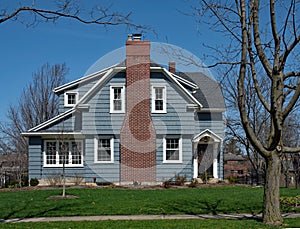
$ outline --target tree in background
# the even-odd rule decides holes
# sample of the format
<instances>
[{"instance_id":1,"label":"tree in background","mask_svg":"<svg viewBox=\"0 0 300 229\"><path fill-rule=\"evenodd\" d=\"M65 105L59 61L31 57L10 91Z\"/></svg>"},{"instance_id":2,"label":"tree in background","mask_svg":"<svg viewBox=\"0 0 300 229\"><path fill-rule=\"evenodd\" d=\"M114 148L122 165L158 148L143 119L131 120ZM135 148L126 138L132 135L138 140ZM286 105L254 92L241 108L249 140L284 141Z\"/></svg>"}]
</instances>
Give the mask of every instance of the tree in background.
<instances>
[{"instance_id":1,"label":"tree in background","mask_svg":"<svg viewBox=\"0 0 300 229\"><path fill-rule=\"evenodd\" d=\"M255 151L265 160L266 168L263 208L263 222L270 225L282 225L283 220L280 210L279 193L282 156L283 154L300 152L299 145L295 147L289 146L284 143L284 123L293 111L299 106L300 84L299 50L300 34L299 2L294 0L286 1L267 0L263 1L255 0L226 1L212 0L201 0L195 9L194 16L198 16L199 20L207 24L216 32L221 32L225 43L214 48L219 60L213 66L222 67L229 76L238 73L236 92L238 109L242 126L246 137ZM263 137L257 135L254 129L253 118L248 112L249 108L247 89L257 96L256 102L267 115L266 126ZM264 87L260 83L260 75L268 80L269 89L268 93L264 93ZM253 83L253 88L248 88L248 75Z\"/></svg>"},{"instance_id":2,"label":"tree in background","mask_svg":"<svg viewBox=\"0 0 300 229\"><path fill-rule=\"evenodd\" d=\"M19 22L29 27L38 25L40 23L46 23L51 22L55 23L61 19L68 19L85 24L92 24L105 26L126 25L133 28L142 30L143 29L149 30L150 28L145 26L137 25L131 22L130 17L131 13L125 13L113 12L111 9L111 5L107 7L103 5L92 5L87 1L65 0L61 0L47 1L47 8L44 8L45 2L43 1L33 0L31 4L25 1L20 1L14 4L8 0L7 6L3 3L0 10L0 24L11 20Z\"/></svg>"},{"instance_id":3,"label":"tree in background","mask_svg":"<svg viewBox=\"0 0 300 229\"><path fill-rule=\"evenodd\" d=\"M16 175L18 176L20 185L22 176L27 170L28 143L27 138L22 136L21 133L45 121L50 119L58 114L58 97L51 91L65 82L68 69L65 64L58 64L51 66L49 64L45 64L33 74L32 81L24 89L16 105L10 105L7 115L8 121L7 123L1 123L0 128L1 137L0 140L0 147L4 152L16 155L20 171Z\"/></svg>"}]
</instances>

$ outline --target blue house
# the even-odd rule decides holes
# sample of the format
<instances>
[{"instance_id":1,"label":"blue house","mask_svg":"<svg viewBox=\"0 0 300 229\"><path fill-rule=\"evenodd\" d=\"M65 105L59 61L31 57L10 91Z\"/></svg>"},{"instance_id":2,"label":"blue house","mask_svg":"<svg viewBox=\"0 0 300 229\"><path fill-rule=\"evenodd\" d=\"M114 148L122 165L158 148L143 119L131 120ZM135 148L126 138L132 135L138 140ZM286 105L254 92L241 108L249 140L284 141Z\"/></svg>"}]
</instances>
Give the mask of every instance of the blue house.
<instances>
[{"instance_id":1,"label":"blue house","mask_svg":"<svg viewBox=\"0 0 300 229\"><path fill-rule=\"evenodd\" d=\"M220 87L216 81L200 72L176 72L176 67L174 62L169 63L169 70L150 61L150 42L142 40L138 35L130 36L126 42L126 59L121 63L83 77L54 89L54 93L59 97L59 115L29 130L22 134L29 138L29 178L38 178L42 183L52 174L61 173L64 161L67 177L82 176L87 184L95 180L102 182L112 182L118 184L131 184L136 181L145 184L152 184L159 183L172 178L176 175L184 176L189 180L199 177L206 169L215 178L223 179L222 140L224 136L223 113L225 109L224 101Z\"/></svg>"}]
</instances>

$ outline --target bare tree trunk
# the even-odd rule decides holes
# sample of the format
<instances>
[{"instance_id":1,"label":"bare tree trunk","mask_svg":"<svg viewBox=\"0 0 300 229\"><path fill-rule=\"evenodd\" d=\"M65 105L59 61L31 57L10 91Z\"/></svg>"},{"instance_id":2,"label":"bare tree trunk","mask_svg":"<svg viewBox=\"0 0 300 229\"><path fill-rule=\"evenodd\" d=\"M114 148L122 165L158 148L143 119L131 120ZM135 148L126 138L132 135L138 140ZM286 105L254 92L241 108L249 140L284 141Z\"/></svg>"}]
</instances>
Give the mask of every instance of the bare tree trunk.
<instances>
[{"instance_id":1,"label":"bare tree trunk","mask_svg":"<svg viewBox=\"0 0 300 229\"><path fill-rule=\"evenodd\" d=\"M65 170L65 155L64 153L63 160L63 186L62 197L66 197L66 193L65 195L66 191L66 185Z\"/></svg>"},{"instance_id":2,"label":"bare tree trunk","mask_svg":"<svg viewBox=\"0 0 300 229\"><path fill-rule=\"evenodd\" d=\"M263 221L265 224L274 225L278 225L278 226L282 225L283 221L283 220L280 209L280 203L279 199L280 195L280 184L281 166L281 162L280 157L279 157L277 152L275 152L270 155L270 157L266 158L266 170L265 183L264 196L263 217Z\"/></svg>"}]
</instances>

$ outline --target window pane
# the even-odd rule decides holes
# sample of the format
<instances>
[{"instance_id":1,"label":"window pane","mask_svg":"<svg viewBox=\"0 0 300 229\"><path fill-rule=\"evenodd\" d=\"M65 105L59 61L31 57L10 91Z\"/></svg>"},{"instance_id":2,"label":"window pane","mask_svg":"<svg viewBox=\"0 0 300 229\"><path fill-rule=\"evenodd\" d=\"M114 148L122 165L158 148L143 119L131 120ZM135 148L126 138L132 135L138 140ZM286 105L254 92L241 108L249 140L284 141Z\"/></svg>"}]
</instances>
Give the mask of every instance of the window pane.
<instances>
[{"instance_id":1,"label":"window pane","mask_svg":"<svg viewBox=\"0 0 300 229\"><path fill-rule=\"evenodd\" d=\"M114 88L114 99L121 99L121 88Z\"/></svg>"},{"instance_id":2,"label":"window pane","mask_svg":"<svg viewBox=\"0 0 300 229\"><path fill-rule=\"evenodd\" d=\"M155 110L163 110L163 101L161 100L155 100Z\"/></svg>"},{"instance_id":3,"label":"window pane","mask_svg":"<svg viewBox=\"0 0 300 229\"><path fill-rule=\"evenodd\" d=\"M56 142L46 142L46 151L45 149L46 155L46 164L56 164Z\"/></svg>"},{"instance_id":4,"label":"window pane","mask_svg":"<svg viewBox=\"0 0 300 229\"><path fill-rule=\"evenodd\" d=\"M72 148L71 152L72 156L72 164L81 164L82 160L82 146L81 142L72 142Z\"/></svg>"},{"instance_id":5,"label":"window pane","mask_svg":"<svg viewBox=\"0 0 300 229\"><path fill-rule=\"evenodd\" d=\"M154 103L155 101L154 107L155 105L155 111L163 111L165 109L164 104L164 92L165 88L163 87L158 87L154 88L154 94L155 92L154 99Z\"/></svg>"},{"instance_id":6,"label":"window pane","mask_svg":"<svg viewBox=\"0 0 300 229\"><path fill-rule=\"evenodd\" d=\"M76 94L68 94L68 104L76 104Z\"/></svg>"},{"instance_id":7,"label":"window pane","mask_svg":"<svg viewBox=\"0 0 300 229\"><path fill-rule=\"evenodd\" d=\"M64 159L65 160L65 164L69 164L69 142L59 142L59 164L63 164Z\"/></svg>"},{"instance_id":8,"label":"window pane","mask_svg":"<svg viewBox=\"0 0 300 229\"><path fill-rule=\"evenodd\" d=\"M171 139L166 139L166 160L179 160L179 139L175 139L171 138L173 139L169 138Z\"/></svg>"},{"instance_id":9,"label":"window pane","mask_svg":"<svg viewBox=\"0 0 300 229\"><path fill-rule=\"evenodd\" d=\"M122 109L122 88L120 87L112 89L114 90L113 93L114 91L113 100L113 107L114 111L121 111Z\"/></svg>"},{"instance_id":10,"label":"window pane","mask_svg":"<svg viewBox=\"0 0 300 229\"><path fill-rule=\"evenodd\" d=\"M114 102L114 108L115 112L117 110L122 110L122 104L121 100L114 100L113 104Z\"/></svg>"},{"instance_id":11,"label":"window pane","mask_svg":"<svg viewBox=\"0 0 300 229\"><path fill-rule=\"evenodd\" d=\"M99 139L98 144L98 161L111 161L111 152L110 139Z\"/></svg>"},{"instance_id":12,"label":"window pane","mask_svg":"<svg viewBox=\"0 0 300 229\"><path fill-rule=\"evenodd\" d=\"M157 99L162 100L163 98L163 88L155 88L155 99Z\"/></svg>"},{"instance_id":13,"label":"window pane","mask_svg":"<svg viewBox=\"0 0 300 229\"><path fill-rule=\"evenodd\" d=\"M179 160L179 150L166 150L166 160Z\"/></svg>"}]
</instances>

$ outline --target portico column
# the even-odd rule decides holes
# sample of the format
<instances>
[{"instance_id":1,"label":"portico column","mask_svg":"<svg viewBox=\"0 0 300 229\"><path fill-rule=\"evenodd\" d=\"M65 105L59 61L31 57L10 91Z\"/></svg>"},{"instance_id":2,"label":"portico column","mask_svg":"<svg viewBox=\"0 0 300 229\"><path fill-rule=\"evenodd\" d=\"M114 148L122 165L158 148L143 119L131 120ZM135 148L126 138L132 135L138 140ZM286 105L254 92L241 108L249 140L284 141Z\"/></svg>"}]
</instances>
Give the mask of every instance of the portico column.
<instances>
[{"instance_id":1,"label":"portico column","mask_svg":"<svg viewBox=\"0 0 300 229\"><path fill-rule=\"evenodd\" d=\"M194 158L193 163L194 170L193 174L193 178L197 178L198 176L198 159L196 158Z\"/></svg>"},{"instance_id":2,"label":"portico column","mask_svg":"<svg viewBox=\"0 0 300 229\"><path fill-rule=\"evenodd\" d=\"M197 178L198 176L198 154L197 150L198 142L194 142L193 147L194 148L193 151L194 152L193 155L193 178Z\"/></svg>"},{"instance_id":3,"label":"portico column","mask_svg":"<svg viewBox=\"0 0 300 229\"><path fill-rule=\"evenodd\" d=\"M213 146L213 176L214 178L218 178L218 163L217 158L218 154L217 149L218 151L218 143L214 143Z\"/></svg>"}]
</instances>

